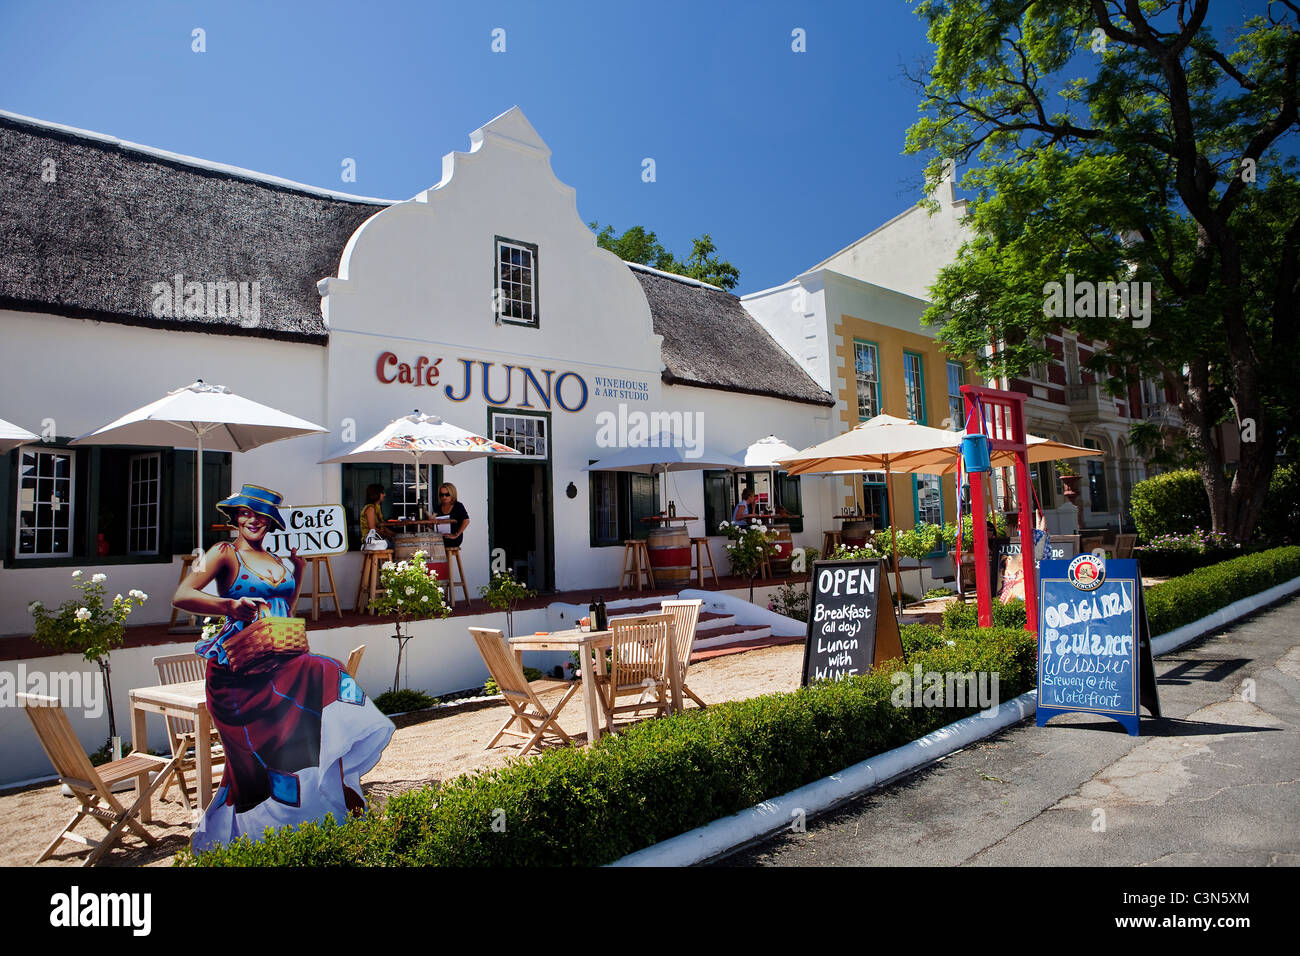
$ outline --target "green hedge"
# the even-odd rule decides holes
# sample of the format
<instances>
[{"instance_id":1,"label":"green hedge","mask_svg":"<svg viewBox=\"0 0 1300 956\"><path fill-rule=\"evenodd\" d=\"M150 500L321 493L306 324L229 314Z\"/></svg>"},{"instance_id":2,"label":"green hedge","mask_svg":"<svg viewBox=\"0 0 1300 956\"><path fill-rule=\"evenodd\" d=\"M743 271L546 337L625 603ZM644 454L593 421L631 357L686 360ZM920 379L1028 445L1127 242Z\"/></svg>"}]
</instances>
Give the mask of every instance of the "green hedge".
<instances>
[{"instance_id":1,"label":"green hedge","mask_svg":"<svg viewBox=\"0 0 1300 956\"><path fill-rule=\"evenodd\" d=\"M994 627L1009 628L1023 628L1026 623L1025 601L1015 599L1004 604L996 600L992 601L992 623ZM943 611L943 626L944 630L978 628L978 608L975 602L964 603L952 602Z\"/></svg>"},{"instance_id":2,"label":"green hedge","mask_svg":"<svg viewBox=\"0 0 1300 956\"><path fill-rule=\"evenodd\" d=\"M1237 557L1145 589L1144 596L1152 636L1168 632L1199 619L1236 601L1265 590L1300 575L1300 546L1289 546Z\"/></svg>"},{"instance_id":3,"label":"green hedge","mask_svg":"<svg viewBox=\"0 0 1300 956\"><path fill-rule=\"evenodd\" d=\"M1209 500L1200 473L1189 469L1154 476L1134 484L1131 494L1130 510L1136 530L1142 541L1149 541L1161 535L1190 533L1198 528L1212 528Z\"/></svg>"},{"instance_id":4,"label":"green hedge","mask_svg":"<svg viewBox=\"0 0 1300 956\"><path fill-rule=\"evenodd\" d=\"M891 702L893 665L869 674L742 701L725 702L663 719L641 722L586 749L556 749L503 768L396 795L380 811L338 826L331 821L278 831L255 843L248 839L196 856L183 850L178 864L219 866L440 865L466 866L599 865L791 790L924 735L971 713L976 709L896 708ZM907 669L919 663L923 671L998 672L1000 699L1009 700L1034 686L1035 638L1022 630L991 629L951 633L938 645L910 654ZM912 631L908 643L934 643L934 633Z\"/></svg>"}]
</instances>

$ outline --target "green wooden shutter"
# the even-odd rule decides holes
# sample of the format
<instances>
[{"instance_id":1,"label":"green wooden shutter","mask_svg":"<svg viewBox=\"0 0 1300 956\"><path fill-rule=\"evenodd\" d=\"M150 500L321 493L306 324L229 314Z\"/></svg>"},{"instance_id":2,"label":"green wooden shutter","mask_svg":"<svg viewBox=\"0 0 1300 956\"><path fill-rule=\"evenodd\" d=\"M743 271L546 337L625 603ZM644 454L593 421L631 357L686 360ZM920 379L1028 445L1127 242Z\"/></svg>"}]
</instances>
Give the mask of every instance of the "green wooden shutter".
<instances>
[{"instance_id":1,"label":"green wooden shutter","mask_svg":"<svg viewBox=\"0 0 1300 956\"><path fill-rule=\"evenodd\" d=\"M172 554L187 554L193 551L195 518L193 507L194 491L194 453L189 450L174 450L170 453L169 482L167 488L169 503L165 510L171 524L169 537ZM232 470L230 453L204 452L204 506L202 511L204 544L205 548L227 537L224 533L213 532L207 529L222 516L214 509L217 502L231 495Z\"/></svg>"},{"instance_id":2,"label":"green wooden shutter","mask_svg":"<svg viewBox=\"0 0 1300 956\"><path fill-rule=\"evenodd\" d=\"M649 522L642 522L642 518L656 515L660 512L659 497L659 486L657 476L637 474L629 474L630 503L630 519L629 538L646 539L653 524Z\"/></svg>"},{"instance_id":3,"label":"green wooden shutter","mask_svg":"<svg viewBox=\"0 0 1300 956\"><path fill-rule=\"evenodd\" d=\"M790 476L784 473L780 473L778 479L781 503L787 511L793 514L803 515L800 478ZM798 533L804 530L803 517L789 521L792 533Z\"/></svg>"},{"instance_id":4,"label":"green wooden shutter","mask_svg":"<svg viewBox=\"0 0 1300 956\"><path fill-rule=\"evenodd\" d=\"M381 484L391 493L392 479L392 464L344 463L341 468L342 480L341 501L346 515L350 550L359 550L363 539L360 529L360 514L366 503L365 490L371 484ZM389 513L385 510L385 517L390 517Z\"/></svg>"},{"instance_id":5,"label":"green wooden shutter","mask_svg":"<svg viewBox=\"0 0 1300 956\"><path fill-rule=\"evenodd\" d=\"M735 508L732 499L734 490L730 472L721 470L705 470L703 475L704 487L704 515L706 535L719 535L718 523L724 520L730 521Z\"/></svg>"},{"instance_id":6,"label":"green wooden shutter","mask_svg":"<svg viewBox=\"0 0 1300 956\"><path fill-rule=\"evenodd\" d=\"M16 477L20 453L15 449L0 459L0 539L3 543L0 553L10 565L14 560L14 545L17 498L15 490L17 486Z\"/></svg>"}]
</instances>

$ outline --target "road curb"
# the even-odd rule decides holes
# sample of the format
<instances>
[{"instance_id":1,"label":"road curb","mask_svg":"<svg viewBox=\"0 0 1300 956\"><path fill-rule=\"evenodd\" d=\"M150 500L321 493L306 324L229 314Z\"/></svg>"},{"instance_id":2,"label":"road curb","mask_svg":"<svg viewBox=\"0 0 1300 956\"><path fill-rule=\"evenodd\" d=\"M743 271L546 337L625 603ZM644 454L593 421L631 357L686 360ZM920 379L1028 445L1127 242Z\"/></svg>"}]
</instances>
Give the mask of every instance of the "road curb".
<instances>
[{"instance_id":1,"label":"road curb","mask_svg":"<svg viewBox=\"0 0 1300 956\"><path fill-rule=\"evenodd\" d=\"M620 858L609 866L689 866L710 860L789 827L800 812L809 818L857 797L1029 717L1036 712L1036 689L1004 703L989 718L982 713L957 721L919 739L733 815L715 821ZM1300 576L1239 601L1152 640L1152 655L1159 656L1176 649L1205 634L1300 590Z\"/></svg>"}]
</instances>

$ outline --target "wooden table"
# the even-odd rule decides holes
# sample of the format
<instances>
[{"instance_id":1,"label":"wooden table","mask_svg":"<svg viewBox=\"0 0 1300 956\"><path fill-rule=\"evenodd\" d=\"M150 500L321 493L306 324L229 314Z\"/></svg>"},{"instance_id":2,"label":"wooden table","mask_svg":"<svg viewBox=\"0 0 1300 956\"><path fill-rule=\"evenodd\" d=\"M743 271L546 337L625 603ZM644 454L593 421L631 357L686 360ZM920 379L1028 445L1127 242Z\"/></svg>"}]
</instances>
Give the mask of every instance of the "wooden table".
<instances>
[{"instance_id":1,"label":"wooden table","mask_svg":"<svg viewBox=\"0 0 1300 956\"><path fill-rule=\"evenodd\" d=\"M205 680L134 689L129 692L132 720L132 744L138 749L145 750L147 738L147 714L156 713L165 716L193 721L196 730L197 801L200 816L212 798L212 769L210 740L212 724L207 708ZM151 821L151 799L141 808L141 821L147 823Z\"/></svg>"},{"instance_id":2,"label":"wooden table","mask_svg":"<svg viewBox=\"0 0 1300 956\"><path fill-rule=\"evenodd\" d=\"M579 653L583 685L582 689L588 744L596 742L602 734L601 711L597 696L599 692L595 678L605 674L605 657L604 650L612 646L613 630L597 631L585 631L571 629L559 632L518 636L511 639L510 643L522 668L522 652L526 650L560 650ZM670 627L667 654L671 707L675 712L682 709L680 676L675 654L675 643Z\"/></svg>"},{"instance_id":3,"label":"wooden table","mask_svg":"<svg viewBox=\"0 0 1300 956\"><path fill-rule=\"evenodd\" d=\"M687 522L699 520L697 517L679 514L671 516L665 515L656 515L640 518L641 521L647 523L660 523L668 525L674 522L679 522L686 524Z\"/></svg>"}]
</instances>

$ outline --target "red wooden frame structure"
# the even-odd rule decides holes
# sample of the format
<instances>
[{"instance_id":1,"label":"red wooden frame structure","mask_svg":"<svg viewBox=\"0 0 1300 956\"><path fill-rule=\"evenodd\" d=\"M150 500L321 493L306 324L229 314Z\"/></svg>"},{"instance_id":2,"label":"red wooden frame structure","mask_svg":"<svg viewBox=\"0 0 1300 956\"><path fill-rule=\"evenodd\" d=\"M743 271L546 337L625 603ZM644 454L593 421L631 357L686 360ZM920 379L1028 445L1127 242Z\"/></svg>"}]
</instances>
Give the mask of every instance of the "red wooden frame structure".
<instances>
[{"instance_id":1,"label":"red wooden frame structure","mask_svg":"<svg viewBox=\"0 0 1300 956\"><path fill-rule=\"evenodd\" d=\"M1029 479L1023 403L1027 399L1024 394L971 385L960 386L963 399L968 434L982 434L988 438L990 453L1010 451L1015 455L1015 486L1019 510L1019 528L1026 602L1026 630L1035 634L1038 630L1037 569L1034 560L1033 535L1034 519ZM991 627L991 586L989 570L988 537L984 516L985 484L992 473L973 472L968 475L971 485L972 519L978 618L980 627ZM979 517L975 516L977 502ZM958 524L960 544L960 515Z\"/></svg>"}]
</instances>

